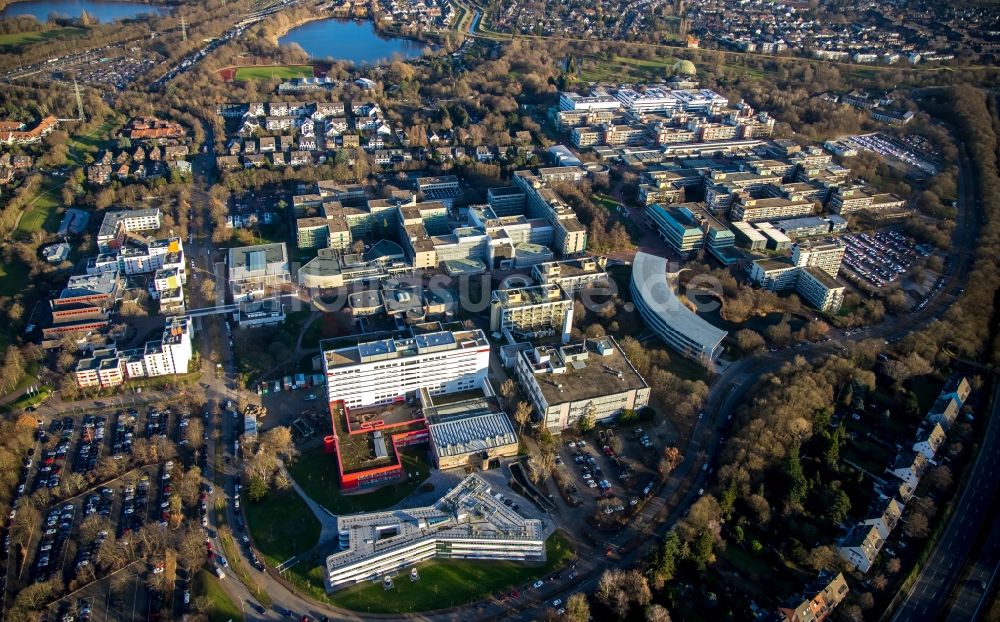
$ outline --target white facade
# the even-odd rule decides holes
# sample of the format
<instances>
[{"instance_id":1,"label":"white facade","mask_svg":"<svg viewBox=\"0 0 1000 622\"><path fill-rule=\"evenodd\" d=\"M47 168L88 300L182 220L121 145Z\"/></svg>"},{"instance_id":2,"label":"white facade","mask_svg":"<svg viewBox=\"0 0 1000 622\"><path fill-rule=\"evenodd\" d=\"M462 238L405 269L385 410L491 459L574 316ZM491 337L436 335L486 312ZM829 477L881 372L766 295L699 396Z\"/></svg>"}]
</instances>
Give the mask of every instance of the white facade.
<instances>
[{"instance_id":1,"label":"white facade","mask_svg":"<svg viewBox=\"0 0 1000 622\"><path fill-rule=\"evenodd\" d=\"M477 475L470 475L432 506L336 517L341 550L325 559L327 591L393 574L401 569L431 558L497 559L520 561L545 561L544 529L541 520L525 518L492 496L489 484Z\"/></svg>"},{"instance_id":2,"label":"white facade","mask_svg":"<svg viewBox=\"0 0 1000 622\"><path fill-rule=\"evenodd\" d=\"M817 244L799 243L792 246L792 262L799 267L815 266L821 269L832 277L837 277L845 254L846 248L841 242L836 242Z\"/></svg>"},{"instance_id":3,"label":"white facade","mask_svg":"<svg viewBox=\"0 0 1000 622\"><path fill-rule=\"evenodd\" d=\"M395 402L411 392L426 388L431 395L457 392L482 387L488 372L490 347L483 332L478 330L455 332L444 331L400 339L387 339L324 352L324 364L328 385L329 401L343 401L347 407L354 408Z\"/></svg>"},{"instance_id":4,"label":"white facade","mask_svg":"<svg viewBox=\"0 0 1000 622\"><path fill-rule=\"evenodd\" d=\"M155 376L181 374L187 374L193 353L191 334L193 329L191 319L185 316L168 318L162 340L147 342L143 354L144 376Z\"/></svg>"}]
</instances>

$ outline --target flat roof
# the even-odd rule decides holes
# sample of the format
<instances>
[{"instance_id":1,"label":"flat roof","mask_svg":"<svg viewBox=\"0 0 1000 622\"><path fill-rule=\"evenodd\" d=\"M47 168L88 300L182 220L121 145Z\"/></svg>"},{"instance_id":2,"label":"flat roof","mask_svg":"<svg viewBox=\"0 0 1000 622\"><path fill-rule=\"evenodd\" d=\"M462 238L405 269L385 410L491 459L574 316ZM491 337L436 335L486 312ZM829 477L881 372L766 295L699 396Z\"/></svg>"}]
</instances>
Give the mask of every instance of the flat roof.
<instances>
[{"instance_id":1,"label":"flat roof","mask_svg":"<svg viewBox=\"0 0 1000 622\"><path fill-rule=\"evenodd\" d=\"M379 360L387 360L427 353L489 346L485 334L479 329L458 331L436 331L418 334L414 332L412 337L392 337L385 339L363 342L347 347L323 351L328 368L347 366Z\"/></svg>"},{"instance_id":2,"label":"flat roof","mask_svg":"<svg viewBox=\"0 0 1000 622\"><path fill-rule=\"evenodd\" d=\"M825 271L815 266L808 266L803 269L807 273L813 278L822 284L828 290L846 287Z\"/></svg>"},{"instance_id":3,"label":"flat roof","mask_svg":"<svg viewBox=\"0 0 1000 622\"><path fill-rule=\"evenodd\" d=\"M362 562L429 539L444 540L521 540L542 541L544 532L541 520L525 518L492 496L489 483L478 475L472 473L431 506L340 516L336 518L338 532L348 540L346 548L326 558L327 573Z\"/></svg>"},{"instance_id":4,"label":"flat roof","mask_svg":"<svg viewBox=\"0 0 1000 622\"><path fill-rule=\"evenodd\" d=\"M704 351L714 351L726 336L727 332L715 327L684 305L677 297L674 290L677 273L667 274L666 259L642 252L638 252L633 261L633 283L640 293L649 311L660 316L675 330L683 334L689 339L700 344Z\"/></svg>"},{"instance_id":5,"label":"flat roof","mask_svg":"<svg viewBox=\"0 0 1000 622\"><path fill-rule=\"evenodd\" d=\"M286 262L287 258L285 243L272 243L261 245L231 248L229 252L229 268L243 268L249 271L262 271L270 264Z\"/></svg>"},{"instance_id":6,"label":"flat roof","mask_svg":"<svg viewBox=\"0 0 1000 622\"><path fill-rule=\"evenodd\" d=\"M494 290L491 301L499 303L504 309L510 309L569 300L559 286L553 283L500 290Z\"/></svg>"},{"instance_id":7,"label":"flat roof","mask_svg":"<svg viewBox=\"0 0 1000 622\"><path fill-rule=\"evenodd\" d=\"M463 455L518 443L517 435L506 413L487 413L454 419L439 423L435 423L428 426L435 451L439 457Z\"/></svg>"},{"instance_id":8,"label":"flat roof","mask_svg":"<svg viewBox=\"0 0 1000 622\"><path fill-rule=\"evenodd\" d=\"M527 358L533 368L539 372L534 374L534 378L549 405L589 400L605 396L648 387L647 383L627 359L613 339L605 337L598 339L590 339L558 348L546 346L537 348L549 357L549 364L537 365L536 350L525 350L518 355ZM561 352L579 355L586 354L585 359L570 355L571 360L567 362L561 357ZM608 355L598 353L598 343L608 344L612 347L604 350ZM558 365L562 371L552 374L553 365Z\"/></svg>"}]
</instances>

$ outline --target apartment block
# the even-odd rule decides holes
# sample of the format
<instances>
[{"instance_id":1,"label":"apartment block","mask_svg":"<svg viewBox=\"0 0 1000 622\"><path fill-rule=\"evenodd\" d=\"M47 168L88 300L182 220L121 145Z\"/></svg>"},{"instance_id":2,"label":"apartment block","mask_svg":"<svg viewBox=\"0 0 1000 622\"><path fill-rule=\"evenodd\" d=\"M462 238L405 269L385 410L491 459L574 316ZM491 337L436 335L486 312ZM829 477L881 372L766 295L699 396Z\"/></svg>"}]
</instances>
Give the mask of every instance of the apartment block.
<instances>
[{"instance_id":1,"label":"apartment block","mask_svg":"<svg viewBox=\"0 0 1000 622\"><path fill-rule=\"evenodd\" d=\"M838 275L846 252L846 247L839 241L816 243L803 242L795 244L792 248L792 261L794 265L801 267L818 267L834 278Z\"/></svg>"}]
</instances>

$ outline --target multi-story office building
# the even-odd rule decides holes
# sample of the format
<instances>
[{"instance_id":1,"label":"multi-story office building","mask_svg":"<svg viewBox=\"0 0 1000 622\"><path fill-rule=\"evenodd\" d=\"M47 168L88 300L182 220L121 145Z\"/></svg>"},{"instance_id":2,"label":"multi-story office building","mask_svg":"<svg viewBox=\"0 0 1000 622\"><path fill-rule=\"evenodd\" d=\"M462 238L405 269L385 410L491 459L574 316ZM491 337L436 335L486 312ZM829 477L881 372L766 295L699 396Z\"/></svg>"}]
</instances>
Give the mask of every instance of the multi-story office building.
<instances>
[{"instance_id":1,"label":"multi-story office building","mask_svg":"<svg viewBox=\"0 0 1000 622\"><path fill-rule=\"evenodd\" d=\"M235 300L266 293L268 289L279 287L290 280L290 270L286 246L284 243L273 243L254 246L230 248L228 255L229 283Z\"/></svg>"},{"instance_id":2,"label":"multi-story office building","mask_svg":"<svg viewBox=\"0 0 1000 622\"><path fill-rule=\"evenodd\" d=\"M630 289L636 307L647 326L652 330L671 348L685 356L708 365L721 353L721 344L727 333L711 325L681 302L674 290L677 274L667 274L665 259L640 252L635 255Z\"/></svg>"},{"instance_id":3,"label":"multi-story office building","mask_svg":"<svg viewBox=\"0 0 1000 622\"><path fill-rule=\"evenodd\" d=\"M432 395L454 392L481 387L487 376L490 345L480 329L454 332L442 331L415 334L406 338L390 338L324 351L323 358L330 402L341 401L349 408L391 403L411 392L425 389Z\"/></svg>"},{"instance_id":4,"label":"multi-story office building","mask_svg":"<svg viewBox=\"0 0 1000 622\"><path fill-rule=\"evenodd\" d=\"M606 258L600 257L581 257L583 258L558 261L546 262L534 265L531 272L539 284L552 284L559 285L568 296L573 296L581 289L592 283L607 283L608 276L605 270Z\"/></svg>"},{"instance_id":5,"label":"multi-story office building","mask_svg":"<svg viewBox=\"0 0 1000 622\"><path fill-rule=\"evenodd\" d=\"M340 550L326 558L326 587L328 591L355 584L394 576L402 569L426 560L436 558L466 558L482 560L493 559L511 561L540 562L545 560L544 526L540 520L525 518L502 503L499 497L492 496L489 482L474 474L466 478L432 506L359 514L341 515L336 518Z\"/></svg>"},{"instance_id":6,"label":"multi-story office building","mask_svg":"<svg viewBox=\"0 0 1000 622\"><path fill-rule=\"evenodd\" d=\"M558 285L550 283L513 289L494 290L491 299L491 331L498 331L531 338L543 333L560 335L563 344L569 341L572 328L573 300Z\"/></svg>"},{"instance_id":7,"label":"multi-story office building","mask_svg":"<svg viewBox=\"0 0 1000 622\"><path fill-rule=\"evenodd\" d=\"M320 217L297 218L296 223L297 244L300 249L308 249L323 248L328 246L329 236L329 231L327 219Z\"/></svg>"},{"instance_id":8,"label":"multi-story office building","mask_svg":"<svg viewBox=\"0 0 1000 622\"><path fill-rule=\"evenodd\" d=\"M482 229L475 227L457 227L449 234L437 236L431 236L435 257L437 263L449 261L474 260L485 261L489 258L490 244L490 236Z\"/></svg>"},{"instance_id":9,"label":"multi-story office building","mask_svg":"<svg viewBox=\"0 0 1000 622\"><path fill-rule=\"evenodd\" d=\"M514 182L524 190L527 199L528 215L533 218L545 218L554 228L554 250L564 255L572 255L586 250L587 236L586 228L580 222L574 210L562 200L560 196L545 185L546 183L541 175L537 176L527 171L517 171L514 175ZM577 167L560 167L557 172ZM562 181L562 177L556 177L552 174L548 177ZM569 170L570 174L575 176L577 171Z\"/></svg>"},{"instance_id":10,"label":"multi-story office building","mask_svg":"<svg viewBox=\"0 0 1000 622\"><path fill-rule=\"evenodd\" d=\"M730 224L737 241L740 245L753 251L763 250L766 246L767 242L767 238L763 235L749 223L737 221Z\"/></svg>"},{"instance_id":11,"label":"multi-story office building","mask_svg":"<svg viewBox=\"0 0 1000 622\"><path fill-rule=\"evenodd\" d=\"M672 182L665 182L661 183L646 183L640 184L638 192L638 197L644 206L649 206L656 203L668 204L677 203L683 201L685 194L684 189Z\"/></svg>"},{"instance_id":12,"label":"multi-story office building","mask_svg":"<svg viewBox=\"0 0 1000 622\"><path fill-rule=\"evenodd\" d=\"M571 138L572 142L577 148L582 149L605 144L605 130L599 126L592 125L590 126L581 126L573 127L571 131Z\"/></svg>"},{"instance_id":13,"label":"multi-story office building","mask_svg":"<svg viewBox=\"0 0 1000 622\"><path fill-rule=\"evenodd\" d=\"M844 188L840 187L835 189L831 195L829 207L836 214L844 215L865 210L871 207L873 202L873 196L860 187Z\"/></svg>"},{"instance_id":14,"label":"multi-story office building","mask_svg":"<svg viewBox=\"0 0 1000 622\"><path fill-rule=\"evenodd\" d=\"M517 456L518 450L518 438L509 417L501 411L495 399L478 397L444 405L424 405L423 412L428 425L429 437L435 464L438 469L462 468L486 463L497 458Z\"/></svg>"},{"instance_id":15,"label":"multi-story office building","mask_svg":"<svg viewBox=\"0 0 1000 622\"><path fill-rule=\"evenodd\" d=\"M839 273L847 248L839 241L816 243L803 242L795 244L792 248L792 263L799 267L815 266L821 269L829 275L835 278Z\"/></svg>"},{"instance_id":16,"label":"multi-story office building","mask_svg":"<svg viewBox=\"0 0 1000 622\"><path fill-rule=\"evenodd\" d=\"M766 248L778 252L784 252L789 250L792 245L791 239L781 231L769 222L758 222L756 225L757 230L766 238Z\"/></svg>"},{"instance_id":17,"label":"multi-story office building","mask_svg":"<svg viewBox=\"0 0 1000 622\"><path fill-rule=\"evenodd\" d=\"M749 276L751 281L763 289L770 291L783 291L794 289L797 281L799 268L787 261L774 259L761 259L753 262Z\"/></svg>"},{"instance_id":18,"label":"multi-story office building","mask_svg":"<svg viewBox=\"0 0 1000 622\"><path fill-rule=\"evenodd\" d=\"M614 95L626 110L634 114L642 114L654 112L664 113L689 112L716 113L728 105L728 99L708 89L672 89L655 86L650 86L638 91L628 88L618 90Z\"/></svg>"},{"instance_id":19,"label":"multi-story office building","mask_svg":"<svg viewBox=\"0 0 1000 622\"><path fill-rule=\"evenodd\" d=\"M521 351L517 356L515 367L517 381L533 406L540 421L551 431L558 432L576 424L581 417L588 417L594 422L610 421L625 410L633 410L646 406L649 400L649 386L620 349L611 336L558 347L540 347Z\"/></svg>"},{"instance_id":20,"label":"multi-story office building","mask_svg":"<svg viewBox=\"0 0 1000 622\"><path fill-rule=\"evenodd\" d=\"M621 108L621 104L618 99L604 92L597 92L586 97L575 92L560 92L559 106L560 110L567 111L586 111L599 110L616 111Z\"/></svg>"},{"instance_id":21,"label":"multi-story office building","mask_svg":"<svg viewBox=\"0 0 1000 622\"><path fill-rule=\"evenodd\" d=\"M841 307L844 299L846 288L824 269L818 265L805 264L801 266L787 260L762 259L753 262L749 277L752 282L769 291L785 291L793 289L810 304L824 312L837 313Z\"/></svg>"},{"instance_id":22,"label":"multi-story office building","mask_svg":"<svg viewBox=\"0 0 1000 622\"><path fill-rule=\"evenodd\" d=\"M680 206L662 207L658 203L648 207L646 211L647 217L662 239L666 241L670 248L683 257L688 257L702 248L705 235L700 222L688 207Z\"/></svg>"},{"instance_id":23,"label":"multi-story office building","mask_svg":"<svg viewBox=\"0 0 1000 622\"><path fill-rule=\"evenodd\" d=\"M768 220L773 220L812 215L815 206L811 201L786 199L781 197L753 198L748 194L742 194L733 203L730 209L730 220L735 221L757 222Z\"/></svg>"},{"instance_id":24,"label":"multi-story office building","mask_svg":"<svg viewBox=\"0 0 1000 622\"><path fill-rule=\"evenodd\" d=\"M639 124L632 124L628 125L620 124L608 124L603 127L603 143L611 146L636 145L640 145L647 142L646 126Z\"/></svg>"},{"instance_id":25,"label":"multi-story office building","mask_svg":"<svg viewBox=\"0 0 1000 622\"><path fill-rule=\"evenodd\" d=\"M523 189L512 186L507 187L489 188L487 192L487 199L490 207L496 216L511 216L523 214L526 206L526 198Z\"/></svg>"},{"instance_id":26,"label":"multi-story office building","mask_svg":"<svg viewBox=\"0 0 1000 622\"><path fill-rule=\"evenodd\" d=\"M416 179L417 190L424 195L424 199L430 201L440 201L450 208L454 205L455 200L461 198L463 194L459 180L455 175L445 175L444 176L424 177Z\"/></svg>"}]
</instances>

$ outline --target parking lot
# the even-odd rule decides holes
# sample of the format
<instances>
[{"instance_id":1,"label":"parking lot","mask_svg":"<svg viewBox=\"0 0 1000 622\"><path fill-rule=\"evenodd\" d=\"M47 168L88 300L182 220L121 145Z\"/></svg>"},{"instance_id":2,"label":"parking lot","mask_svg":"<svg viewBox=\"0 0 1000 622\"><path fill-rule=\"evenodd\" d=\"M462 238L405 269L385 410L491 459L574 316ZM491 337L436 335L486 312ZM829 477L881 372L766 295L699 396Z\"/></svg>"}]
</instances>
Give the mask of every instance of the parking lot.
<instances>
[{"instance_id":1,"label":"parking lot","mask_svg":"<svg viewBox=\"0 0 1000 622\"><path fill-rule=\"evenodd\" d=\"M568 505L577 507L585 515L593 515L598 526L610 526L624 522L652 491L656 473L649 465L658 459L657 446L650 436L651 431L640 427L631 428L611 428L597 431L592 439L568 440L560 446L557 461L558 481L564 498Z\"/></svg>"},{"instance_id":2,"label":"parking lot","mask_svg":"<svg viewBox=\"0 0 1000 622\"><path fill-rule=\"evenodd\" d=\"M156 64L155 60L148 58L137 58L127 55L111 58L92 59L79 64L75 68L78 82L98 86L110 85L118 90L123 90L133 81L147 72Z\"/></svg>"},{"instance_id":3,"label":"parking lot","mask_svg":"<svg viewBox=\"0 0 1000 622\"><path fill-rule=\"evenodd\" d=\"M894 230L884 230L870 234L866 233L848 234L841 237L846 246L843 268L850 276L870 287L878 289L898 281L912 266L917 259L931 254L931 249L924 245L915 245L912 239Z\"/></svg>"},{"instance_id":4,"label":"parking lot","mask_svg":"<svg viewBox=\"0 0 1000 622\"><path fill-rule=\"evenodd\" d=\"M87 620L92 616L107 617L118 601L120 609L146 613L160 609L171 595L160 594L148 588L150 573L162 572L162 563L155 567L148 558L133 561L109 578L94 580L109 569L111 560L140 544L133 534L150 523L165 528L172 513L183 511L171 481L194 456L193 452L182 450L174 455L172 444L163 444L167 438L181 440L190 414L166 408L140 412L134 409L102 414L61 415L38 421L34 444L25 457L4 543L7 560L3 587L14 591L24 586L54 579L71 587L80 584L86 588L60 601L50 611L50 619ZM179 456L155 465L135 466L131 459L147 460L156 456ZM138 438L147 439L143 450L145 458L133 456ZM123 587L130 571L137 576L128 595ZM37 513L23 507L25 495L30 495L33 508L41 505Z\"/></svg>"},{"instance_id":5,"label":"parking lot","mask_svg":"<svg viewBox=\"0 0 1000 622\"><path fill-rule=\"evenodd\" d=\"M917 153L913 147L880 133L851 136L846 139L860 149L874 152L884 157L893 158L902 162L923 174L932 175L938 173L938 167L926 158Z\"/></svg>"}]
</instances>

